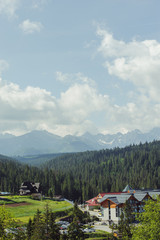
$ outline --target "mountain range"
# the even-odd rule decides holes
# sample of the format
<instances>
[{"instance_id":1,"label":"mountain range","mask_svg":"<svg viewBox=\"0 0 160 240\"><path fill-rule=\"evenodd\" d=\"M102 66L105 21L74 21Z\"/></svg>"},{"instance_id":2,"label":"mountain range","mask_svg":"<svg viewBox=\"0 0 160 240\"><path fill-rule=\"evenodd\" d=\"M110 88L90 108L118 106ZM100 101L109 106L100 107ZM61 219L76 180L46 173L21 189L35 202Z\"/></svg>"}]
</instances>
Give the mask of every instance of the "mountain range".
<instances>
[{"instance_id":1,"label":"mountain range","mask_svg":"<svg viewBox=\"0 0 160 240\"><path fill-rule=\"evenodd\" d=\"M146 133L142 133L141 131L137 130L132 131L125 134L120 133L112 134L114 135L108 134L101 134L93 135L88 132L81 136L75 136L69 135L62 137L55 135L46 131L33 131L26 134L20 136L16 136L8 134L0 134L0 154L11 156L20 156L42 154L57 153L80 152L91 150L109 149L117 147L124 147L128 145L137 144L146 142L150 142L154 140L160 140L160 128L155 128L150 131Z\"/></svg>"}]
</instances>

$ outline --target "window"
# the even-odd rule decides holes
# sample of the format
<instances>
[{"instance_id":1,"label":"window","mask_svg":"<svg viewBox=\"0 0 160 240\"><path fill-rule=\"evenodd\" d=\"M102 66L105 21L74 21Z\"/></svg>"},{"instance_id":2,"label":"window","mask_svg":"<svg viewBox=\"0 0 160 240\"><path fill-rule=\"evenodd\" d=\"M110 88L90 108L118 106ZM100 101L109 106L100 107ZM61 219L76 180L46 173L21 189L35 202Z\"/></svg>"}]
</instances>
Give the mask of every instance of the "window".
<instances>
[{"instance_id":1,"label":"window","mask_svg":"<svg viewBox=\"0 0 160 240\"><path fill-rule=\"evenodd\" d=\"M110 200L108 203L109 215L109 220L111 220L111 213L110 204Z\"/></svg>"},{"instance_id":2,"label":"window","mask_svg":"<svg viewBox=\"0 0 160 240\"><path fill-rule=\"evenodd\" d=\"M116 206L116 217L119 217L119 206Z\"/></svg>"}]
</instances>

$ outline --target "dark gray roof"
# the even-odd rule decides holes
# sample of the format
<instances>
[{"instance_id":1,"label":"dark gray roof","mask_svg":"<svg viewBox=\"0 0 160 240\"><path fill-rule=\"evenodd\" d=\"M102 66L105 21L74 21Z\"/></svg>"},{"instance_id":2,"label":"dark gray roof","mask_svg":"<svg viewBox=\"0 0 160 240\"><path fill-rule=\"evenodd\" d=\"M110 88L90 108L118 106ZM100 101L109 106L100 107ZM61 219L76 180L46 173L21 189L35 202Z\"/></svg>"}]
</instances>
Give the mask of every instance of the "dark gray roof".
<instances>
[{"instance_id":1,"label":"dark gray roof","mask_svg":"<svg viewBox=\"0 0 160 240\"><path fill-rule=\"evenodd\" d=\"M142 201L144 199L147 194L148 193L144 193L140 192L138 193L137 191L134 195L135 197L138 201Z\"/></svg>"},{"instance_id":2,"label":"dark gray roof","mask_svg":"<svg viewBox=\"0 0 160 240\"><path fill-rule=\"evenodd\" d=\"M160 195L160 191L148 191L148 194L153 198L157 196L158 195Z\"/></svg>"},{"instance_id":3,"label":"dark gray roof","mask_svg":"<svg viewBox=\"0 0 160 240\"><path fill-rule=\"evenodd\" d=\"M122 195L118 195L117 197L119 204L121 203L125 203L132 195L133 194L120 194Z\"/></svg>"},{"instance_id":4,"label":"dark gray roof","mask_svg":"<svg viewBox=\"0 0 160 240\"><path fill-rule=\"evenodd\" d=\"M112 201L116 204L118 205L119 204L124 203L129 199L132 194L128 193L126 194L122 194L110 195L108 194L103 197L100 201L100 203L101 203L107 199L111 200Z\"/></svg>"},{"instance_id":5,"label":"dark gray roof","mask_svg":"<svg viewBox=\"0 0 160 240\"><path fill-rule=\"evenodd\" d=\"M116 197L118 195L116 194L107 194L98 202L100 203L104 201L109 198Z\"/></svg>"},{"instance_id":6,"label":"dark gray roof","mask_svg":"<svg viewBox=\"0 0 160 240\"><path fill-rule=\"evenodd\" d=\"M110 198L107 198L113 202L118 205L119 203L117 197L108 197Z\"/></svg>"},{"instance_id":7,"label":"dark gray roof","mask_svg":"<svg viewBox=\"0 0 160 240\"><path fill-rule=\"evenodd\" d=\"M138 201L143 201L143 200L148 193L152 198L153 198L157 196L158 194L160 197L160 189L154 190L136 190L130 189L130 190L129 194L127 191L128 191L130 186L128 184L125 189L124 189L122 193L118 194L107 194L98 202L101 203L107 199L111 200L112 201L116 204L119 205L117 204L125 203L130 197L131 196L133 195Z\"/></svg>"}]
</instances>

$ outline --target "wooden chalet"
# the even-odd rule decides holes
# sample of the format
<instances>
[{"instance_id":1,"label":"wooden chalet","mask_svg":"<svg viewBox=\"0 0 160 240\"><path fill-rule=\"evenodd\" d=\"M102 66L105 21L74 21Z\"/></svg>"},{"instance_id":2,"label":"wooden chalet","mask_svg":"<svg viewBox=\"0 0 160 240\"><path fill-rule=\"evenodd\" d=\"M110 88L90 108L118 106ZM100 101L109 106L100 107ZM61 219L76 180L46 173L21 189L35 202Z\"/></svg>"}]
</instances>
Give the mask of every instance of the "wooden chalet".
<instances>
[{"instance_id":1,"label":"wooden chalet","mask_svg":"<svg viewBox=\"0 0 160 240\"><path fill-rule=\"evenodd\" d=\"M19 190L20 195L27 195L36 194L40 194L41 192L41 188L40 183L39 183L23 182L21 185L20 189Z\"/></svg>"}]
</instances>

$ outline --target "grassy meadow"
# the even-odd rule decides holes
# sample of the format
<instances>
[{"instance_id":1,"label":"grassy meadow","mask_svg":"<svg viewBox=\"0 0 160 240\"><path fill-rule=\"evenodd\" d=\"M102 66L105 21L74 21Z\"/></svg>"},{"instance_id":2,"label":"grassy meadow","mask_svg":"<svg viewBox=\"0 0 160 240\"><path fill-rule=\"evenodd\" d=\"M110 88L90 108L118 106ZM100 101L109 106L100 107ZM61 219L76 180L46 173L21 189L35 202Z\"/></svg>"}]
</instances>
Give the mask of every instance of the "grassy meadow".
<instances>
[{"instance_id":1,"label":"grassy meadow","mask_svg":"<svg viewBox=\"0 0 160 240\"><path fill-rule=\"evenodd\" d=\"M23 223L27 223L30 217L32 219L37 210L38 209L43 212L45 206L48 204L52 211L55 212L65 211L71 209L72 207L72 205L67 202L63 201L55 201L51 199L35 200L28 196L7 196L3 197L0 197L0 205L5 205L7 209L11 214L14 219L19 222Z\"/></svg>"}]
</instances>

